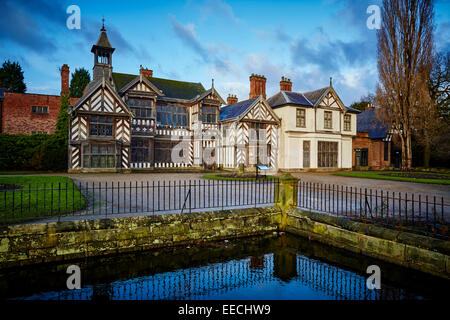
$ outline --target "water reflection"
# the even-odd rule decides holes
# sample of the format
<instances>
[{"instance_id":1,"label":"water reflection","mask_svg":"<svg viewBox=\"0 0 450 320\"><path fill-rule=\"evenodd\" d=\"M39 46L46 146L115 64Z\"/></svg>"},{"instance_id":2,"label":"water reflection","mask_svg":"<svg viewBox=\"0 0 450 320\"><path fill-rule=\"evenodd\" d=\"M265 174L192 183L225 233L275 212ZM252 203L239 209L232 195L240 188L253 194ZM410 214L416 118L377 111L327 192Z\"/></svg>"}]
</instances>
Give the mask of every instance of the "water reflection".
<instances>
[{"instance_id":1,"label":"water reflection","mask_svg":"<svg viewBox=\"0 0 450 320\"><path fill-rule=\"evenodd\" d=\"M65 265L53 266L51 271L43 269L28 273L20 272L0 275L0 287L4 288L13 285L11 281L15 281L15 289L1 292L3 298L68 300L156 300L167 299L171 300L186 299L326 299L349 300L385 300L434 298L447 283L433 278L431 283L429 277L394 266L381 263L388 277L382 278L382 290L369 290L366 286L366 276L364 271L368 264L373 264L374 260L351 254L293 237L284 237L271 239L254 239L240 240L228 243L216 243L214 248L187 248L157 253L156 252L106 258L103 262L88 260L79 262L83 271L81 290L66 290L59 282L65 283ZM19 286L28 283L27 278L44 277L42 280L35 280L33 286L25 289ZM416 281L416 288L408 287L407 276ZM421 281L426 282L430 290L421 291ZM333 260L339 260L340 264L335 264ZM54 281L45 281L45 277ZM56 274L60 280L55 281Z\"/></svg>"}]
</instances>

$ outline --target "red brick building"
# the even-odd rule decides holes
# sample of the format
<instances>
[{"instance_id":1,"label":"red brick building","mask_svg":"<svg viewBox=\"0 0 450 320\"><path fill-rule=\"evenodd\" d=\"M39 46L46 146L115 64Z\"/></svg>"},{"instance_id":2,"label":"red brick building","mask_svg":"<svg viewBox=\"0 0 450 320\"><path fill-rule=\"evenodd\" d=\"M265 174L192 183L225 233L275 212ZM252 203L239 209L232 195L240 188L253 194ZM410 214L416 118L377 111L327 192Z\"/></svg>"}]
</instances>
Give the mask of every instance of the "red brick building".
<instances>
[{"instance_id":1,"label":"red brick building","mask_svg":"<svg viewBox=\"0 0 450 320\"><path fill-rule=\"evenodd\" d=\"M380 170L385 168L391 166L391 147L392 149L391 135L388 133L387 126L377 120L376 111L372 106L357 115L357 133L356 137L353 137L352 146L352 167L358 169L363 168L378 169Z\"/></svg>"},{"instance_id":2,"label":"red brick building","mask_svg":"<svg viewBox=\"0 0 450 320\"><path fill-rule=\"evenodd\" d=\"M60 96L54 95L37 94L29 93L19 93L3 92L3 97L0 109L0 132L12 134L26 134L45 133L52 134L56 130L56 126L60 105ZM61 69L61 92L69 93L69 67L65 64ZM74 104L79 98L70 98L70 104Z\"/></svg>"}]
</instances>

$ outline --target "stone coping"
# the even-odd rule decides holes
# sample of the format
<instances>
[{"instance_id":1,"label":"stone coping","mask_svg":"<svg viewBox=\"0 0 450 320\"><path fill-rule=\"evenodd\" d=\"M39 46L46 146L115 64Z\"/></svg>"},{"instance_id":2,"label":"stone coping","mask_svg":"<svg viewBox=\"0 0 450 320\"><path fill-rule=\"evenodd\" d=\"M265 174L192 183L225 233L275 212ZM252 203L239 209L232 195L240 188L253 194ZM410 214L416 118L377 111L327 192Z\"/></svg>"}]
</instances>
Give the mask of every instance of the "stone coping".
<instances>
[{"instance_id":1,"label":"stone coping","mask_svg":"<svg viewBox=\"0 0 450 320\"><path fill-rule=\"evenodd\" d=\"M323 223L350 231L356 232L361 234L375 237L421 248L441 253L446 255L450 255L450 241L425 236L403 231L386 228L373 224L366 224L364 223L327 215L296 209L287 209L287 215L300 218L304 218Z\"/></svg>"}]
</instances>

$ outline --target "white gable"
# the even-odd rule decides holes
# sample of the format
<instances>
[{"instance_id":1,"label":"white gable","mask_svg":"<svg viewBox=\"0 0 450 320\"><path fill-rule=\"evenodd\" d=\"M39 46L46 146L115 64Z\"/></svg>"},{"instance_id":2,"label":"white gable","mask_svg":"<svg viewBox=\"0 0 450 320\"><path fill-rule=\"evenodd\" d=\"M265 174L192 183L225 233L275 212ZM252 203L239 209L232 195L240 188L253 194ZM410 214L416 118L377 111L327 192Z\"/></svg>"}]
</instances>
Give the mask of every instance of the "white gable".
<instances>
[{"instance_id":1,"label":"white gable","mask_svg":"<svg viewBox=\"0 0 450 320\"><path fill-rule=\"evenodd\" d=\"M257 102L259 103L253 105L250 110L249 109L243 118L245 120L258 120L271 121L278 122L278 119L275 118L272 113L269 109L266 104L264 104L261 100Z\"/></svg>"},{"instance_id":2,"label":"white gable","mask_svg":"<svg viewBox=\"0 0 450 320\"><path fill-rule=\"evenodd\" d=\"M89 111L109 113L125 113L128 115L129 113L122 100L118 98L116 94L111 90L109 86L100 86L91 93L89 97L83 98L83 103L79 106L78 110L83 111Z\"/></svg>"},{"instance_id":3,"label":"white gable","mask_svg":"<svg viewBox=\"0 0 450 320\"><path fill-rule=\"evenodd\" d=\"M344 105L343 107L342 103L337 95L334 91L335 90L329 90L325 96L324 94L324 96L318 105L321 107L333 108L343 110L345 110Z\"/></svg>"}]
</instances>

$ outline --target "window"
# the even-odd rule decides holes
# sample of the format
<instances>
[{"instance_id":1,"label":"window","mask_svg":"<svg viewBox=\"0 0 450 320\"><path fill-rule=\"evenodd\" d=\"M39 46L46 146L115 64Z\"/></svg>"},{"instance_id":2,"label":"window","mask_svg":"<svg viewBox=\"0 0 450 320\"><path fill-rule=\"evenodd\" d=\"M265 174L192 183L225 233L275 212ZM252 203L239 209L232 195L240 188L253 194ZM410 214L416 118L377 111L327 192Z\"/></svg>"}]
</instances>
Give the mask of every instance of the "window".
<instances>
[{"instance_id":1,"label":"window","mask_svg":"<svg viewBox=\"0 0 450 320\"><path fill-rule=\"evenodd\" d=\"M309 168L310 166L310 141L305 141L307 140L303 141L303 168Z\"/></svg>"},{"instance_id":2,"label":"window","mask_svg":"<svg viewBox=\"0 0 450 320\"><path fill-rule=\"evenodd\" d=\"M207 123L216 123L217 121L217 108L215 107L202 107L202 122Z\"/></svg>"},{"instance_id":3,"label":"window","mask_svg":"<svg viewBox=\"0 0 450 320\"><path fill-rule=\"evenodd\" d=\"M390 142L386 141L384 143L384 161L388 161L389 159L388 154L389 156L389 143Z\"/></svg>"},{"instance_id":4,"label":"window","mask_svg":"<svg viewBox=\"0 0 450 320\"><path fill-rule=\"evenodd\" d=\"M250 123L249 128L250 126L250 140L253 141L265 141L266 137L265 136L265 131L266 125L263 123ZM260 132L260 130L263 130L263 132Z\"/></svg>"},{"instance_id":5,"label":"window","mask_svg":"<svg viewBox=\"0 0 450 320\"><path fill-rule=\"evenodd\" d=\"M113 119L112 117L104 116L91 116L90 119L90 135L93 136L105 136L105 137L114 135L113 134Z\"/></svg>"},{"instance_id":6,"label":"window","mask_svg":"<svg viewBox=\"0 0 450 320\"><path fill-rule=\"evenodd\" d=\"M296 112L296 126L299 127L304 128L306 124L305 115L305 109L297 109Z\"/></svg>"},{"instance_id":7,"label":"window","mask_svg":"<svg viewBox=\"0 0 450 320\"><path fill-rule=\"evenodd\" d=\"M344 131L351 131L351 115L344 115Z\"/></svg>"},{"instance_id":8,"label":"window","mask_svg":"<svg viewBox=\"0 0 450 320\"><path fill-rule=\"evenodd\" d=\"M132 163L145 163L150 162L149 141L148 139L134 139L133 137L131 145L131 159Z\"/></svg>"},{"instance_id":9,"label":"window","mask_svg":"<svg viewBox=\"0 0 450 320\"><path fill-rule=\"evenodd\" d=\"M324 128L327 129L332 129L332 112L330 111L325 111L324 114Z\"/></svg>"},{"instance_id":10,"label":"window","mask_svg":"<svg viewBox=\"0 0 450 320\"><path fill-rule=\"evenodd\" d=\"M357 167L362 166L367 166L368 164L368 149L364 148L360 149L361 148L357 148L356 150L355 148L355 163Z\"/></svg>"},{"instance_id":11,"label":"window","mask_svg":"<svg viewBox=\"0 0 450 320\"><path fill-rule=\"evenodd\" d=\"M112 144L93 144L91 145L83 145L83 168L115 168L115 146Z\"/></svg>"},{"instance_id":12,"label":"window","mask_svg":"<svg viewBox=\"0 0 450 320\"><path fill-rule=\"evenodd\" d=\"M171 154L172 150L176 145L180 143L179 141L161 140L160 141L156 140L155 143L155 152L154 150L155 163L172 163L172 159ZM180 156L184 156L181 153Z\"/></svg>"},{"instance_id":13,"label":"window","mask_svg":"<svg viewBox=\"0 0 450 320\"><path fill-rule=\"evenodd\" d=\"M151 100L139 99L129 99L128 102L128 106L129 104L130 108L134 113L136 117L137 118L141 118L148 119L153 117L152 112L152 102Z\"/></svg>"},{"instance_id":14,"label":"window","mask_svg":"<svg viewBox=\"0 0 450 320\"><path fill-rule=\"evenodd\" d=\"M32 106L31 109L31 113L34 114L48 114L48 106Z\"/></svg>"},{"instance_id":15,"label":"window","mask_svg":"<svg viewBox=\"0 0 450 320\"><path fill-rule=\"evenodd\" d=\"M333 167L337 167L338 153L338 143L334 142L318 141L318 167L327 167L325 168Z\"/></svg>"},{"instance_id":16,"label":"window","mask_svg":"<svg viewBox=\"0 0 450 320\"><path fill-rule=\"evenodd\" d=\"M187 126L188 120L188 116L186 108L182 106L168 105L157 105L157 125L163 126L182 127Z\"/></svg>"}]
</instances>

